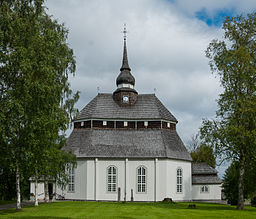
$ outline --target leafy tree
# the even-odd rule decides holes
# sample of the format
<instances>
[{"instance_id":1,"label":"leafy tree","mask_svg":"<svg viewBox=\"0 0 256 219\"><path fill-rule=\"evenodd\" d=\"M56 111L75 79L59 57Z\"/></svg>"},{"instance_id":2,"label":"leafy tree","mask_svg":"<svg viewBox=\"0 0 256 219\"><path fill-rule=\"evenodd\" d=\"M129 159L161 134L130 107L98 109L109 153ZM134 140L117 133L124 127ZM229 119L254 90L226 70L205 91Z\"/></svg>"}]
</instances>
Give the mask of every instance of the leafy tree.
<instances>
[{"instance_id":1,"label":"leafy tree","mask_svg":"<svg viewBox=\"0 0 256 219\"><path fill-rule=\"evenodd\" d=\"M238 186L239 176L239 162L235 161L231 163L231 164L225 172L223 183L224 192L227 198L229 204L234 205L238 203ZM253 199L255 197L256 191L255 185L256 183L256 177L255 166L256 165L251 162L247 164L245 169L244 184L244 197Z\"/></svg>"},{"instance_id":2,"label":"leafy tree","mask_svg":"<svg viewBox=\"0 0 256 219\"><path fill-rule=\"evenodd\" d=\"M190 151L191 159L192 157L193 162L204 162L208 164L210 166L214 168L215 168L216 164L216 161L214 153L212 147L202 143L199 138L200 138L199 133L197 134L192 136L190 141L189 142L188 147Z\"/></svg>"},{"instance_id":3,"label":"leafy tree","mask_svg":"<svg viewBox=\"0 0 256 219\"><path fill-rule=\"evenodd\" d=\"M256 158L256 67L256 43L255 39L256 25L256 13L246 15L248 17L239 16L231 18L227 17L223 24L224 36L223 40L213 40L209 45L206 51L206 55L210 60L210 65L212 72L216 72L220 76L220 80L223 91L218 100L218 108L215 120L204 120L201 129L201 134L205 144L213 147L215 153L222 159L232 160L238 162L239 175L238 186L238 202L237 209L241 210L244 209L244 194L245 172L246 163L250 160Z\"/></svg>"},{"instance_id":4,"label":"leafy tree","mask_svg":"<svg viewBox=\"0 0 256 219\"><path fill-rule=\"evenodd\" d=\"M238 188L237 183L238 185L239 171L239 163L237 162L233 162L228 168L225 172L223 183L224 193L229 204L233 205L237 205L238 199Z\"/></svg>"},{"instance_id":5,"label":"leafy tree","mask_svg":"<svg viewBox=\"0 0 256 219\"><path fill-rule=\"evenodd\" d=\"M68 162L73 162L69 153L63 151L59 151L64 145L63 136L59 136L59 133L64 133L68 126L71 118L76 112L74 105L78 99L79 93L73 94L68 81L68 75L75 72L75 62L72 49L69 48L67 42L67 29L47 14L43 5L44 0L14 0L12 1L4 0L0 2L0 151L5 154L11 168L16 171L17 204L17 208L20 208L20 180L25 173L29 173L37 179L45 174L47 169L53 168L54 163L48 161L54 157L54 153L58 153L60 166L63 167L63 163ZM63 171L60 167L57 171ZM56 170L54 175L58 175Z\"/></svg>"},{"instance_id":6,"label":"leafy tree","mask_svg":"<svg viewBox=\"0 0 256 219\"><path fill-rule=\"evenodd\" d=\"M213 150L210 146L203 144L201 144L196 150L191 152L190 154L193 161L196 162L204 162L208 164L210 166L214 168L215 168L216 162L215 157L213 151Z\"/></svg>"}]
</instances>

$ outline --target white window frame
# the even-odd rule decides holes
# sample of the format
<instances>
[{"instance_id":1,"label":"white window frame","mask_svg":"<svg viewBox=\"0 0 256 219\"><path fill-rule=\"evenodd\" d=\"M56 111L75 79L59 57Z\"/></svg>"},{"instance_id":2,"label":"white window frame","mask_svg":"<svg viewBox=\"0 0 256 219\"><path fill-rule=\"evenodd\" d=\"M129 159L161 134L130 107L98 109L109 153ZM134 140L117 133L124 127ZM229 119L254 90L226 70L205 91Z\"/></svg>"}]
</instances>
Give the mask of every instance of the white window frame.
<instances>
[{"instance_id":1,"label":"white window frame","mask_svg":"<svg viewBox=\"0 0 256 219\"><path fill-rule=\"evenodd\" d=\"M68 192L75 192L75 170L73 166L72 166L68 168L69 179L68 188Z\"/></svg>"},{"instance_id":2,"label":"white window frame","mask_svg":"<svg viewBox=\"0 0 256 219\"><path fill-rule=\"evenodd\" d=\"M103 126L107 126L107 121L103 121Z\"/></svg>"},{"instance_id":3,"label":"white window frame","mask_svg":"<svg viewBox=\"0 0 256 219\"><path fill-rule=\"evenodd\" d=\"M204 185L200 187L200 193L209 193L209 186L205 185ZM207 190L207 191L206 192L206 190Z\"/></svg>"},{"instance_id":4,"label":"white window frame","mask_svg":"<svg viewBox=\"0 0 256 219\"><path fill-rule=\"evenodd\" d=\"M182 193L183 191L183 172L182 168L177 168L176 173L176 192L178 193Z\"/></svg>"},{"instance_id":5,"label":"white window frame","mask_svg":"<svg viewBox=\"0 0 256 219\"><path fill-rule=\"evenodd\" d=\"M108 193L117 193L117 179L118 181L117 170L118 170L116 166L115 166L112 165L107 167L107 188L106 188ZM111 172L108 171L111 170ZM115 172L113 171L114 169L115 171Z\"/></svg>"},{"instance_id":6,"label":"white window frame","mask_svg":"<svg viewBox=\"0 0 256 219\"><path fill-rule=\"evenodd\" d=\"M137 184L136 189L137 193L142 193L142 194L147 192L147 168L144 166L139 166L136 170L136 186ZM142 173L143 169L145 170L145 174ZM139 170L141 169L141 171L139 174Z\"/></svg>"},{"instance_id":7,"label":"white window frame","mask_svg":"<svg viewBox=\"0 0 256 219\"><path fill-rule=\"evenodd\" d=\"M124 121L124 127L127 127L128 126L128 122L126 121Z\"/></svg>"}]
</instances>

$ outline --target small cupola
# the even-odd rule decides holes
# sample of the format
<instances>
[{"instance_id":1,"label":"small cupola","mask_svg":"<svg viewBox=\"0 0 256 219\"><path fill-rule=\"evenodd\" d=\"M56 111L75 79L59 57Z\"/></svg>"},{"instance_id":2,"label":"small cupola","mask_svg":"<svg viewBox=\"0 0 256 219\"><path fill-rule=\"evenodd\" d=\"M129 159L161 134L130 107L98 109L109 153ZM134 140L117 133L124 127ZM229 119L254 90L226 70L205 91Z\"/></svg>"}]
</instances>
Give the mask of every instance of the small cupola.
<instances>
[{"instance_id":1,"label":"small cupola","mask_svg":"<svg viewBox=\"0 0 256 219\"><path fill-rule=\"evenodd\" d=\"M124 36L124 43L123 56L122 65L120 69L120 73L117 78L116 81L117 89L114 91L113 96L114 100L121 106L129 106L135 104L137 97L138 93L137 92L134 88L135 84L135 79L131 73L131 68L129 67L128 60L127 50L126 41L126 35L127 31L126 30L126 26L124 26L124 32L123 30Z\"/></svg>"}]
</instances>

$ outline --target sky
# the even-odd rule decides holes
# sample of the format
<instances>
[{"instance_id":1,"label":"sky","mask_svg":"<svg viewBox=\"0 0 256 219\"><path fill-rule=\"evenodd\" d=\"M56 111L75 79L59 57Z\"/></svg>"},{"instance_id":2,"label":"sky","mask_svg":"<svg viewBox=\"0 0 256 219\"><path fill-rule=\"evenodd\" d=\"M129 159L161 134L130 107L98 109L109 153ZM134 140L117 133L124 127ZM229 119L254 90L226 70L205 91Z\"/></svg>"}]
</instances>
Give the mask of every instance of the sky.
<instances>
[{"instance_id":1,"label":"sky","mask_svg":"<svg viewBox=\"0 0 256 219\"><path fill-rule=\"evenodd\" d=\"M124 23L126 23L128 34L127 38L128 58L132 73L135 78L135 88L139 94L154 93L178 120L177 129L178 133L185 145L189 144L192 136L198 133L203 118L214 118L217 107L216 101L221 91L219 80L216 74L212 74L208 65L209 61L205 56L205 51L212 39L222 39L223 33L221 26L226 16L234 16L253 12L256 7L256 0L135 0L47 0L46 5L49 13L60 23L64 23L69 30L68 44L73 48L77 66L75 76L69 78L73 91L80 90L80 98L76 106L80 110L99 93L112 93L116 88L116 79L120 71L123 48L123 37L122 32ZM222 165L219 169L221 176L225 169Z\"/></svg>"}]
</instances>

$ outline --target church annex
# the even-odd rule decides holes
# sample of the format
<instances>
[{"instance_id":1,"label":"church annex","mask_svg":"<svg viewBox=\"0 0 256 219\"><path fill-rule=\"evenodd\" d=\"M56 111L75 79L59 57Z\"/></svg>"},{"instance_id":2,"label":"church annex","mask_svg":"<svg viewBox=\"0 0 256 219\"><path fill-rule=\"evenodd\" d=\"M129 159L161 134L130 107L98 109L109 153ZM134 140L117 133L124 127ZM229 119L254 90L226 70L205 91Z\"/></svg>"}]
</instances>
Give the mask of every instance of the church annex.
<instances>
[{"instance_id":1,"label":"church annex","mask_svg":"<svg viewBox=\"0 0 256 219\"><path fill-rule=\"evenodd\" d=\"M64 191L57 187L56 192L66 199L77 200L108 200L115 201L119 200L134 201L160 201L168 197L176 201L206 200L217 201L221 199L221 181L218 177L216 170L205 164L193 164L190 155L176 131L177 120L154 94L139 94L135 88L135 81L128 63L126 41L125 36L122 65L116 81L117 89L112 93L100 93L83 108L74 123L74 128L67 141L67 150L71 150L77 157L77 168L69 170L70 182ZM43 185L39 185L39 193L43 193ZM33 194L33 182L30 190Z\"/></svg>"}]
</instances>

